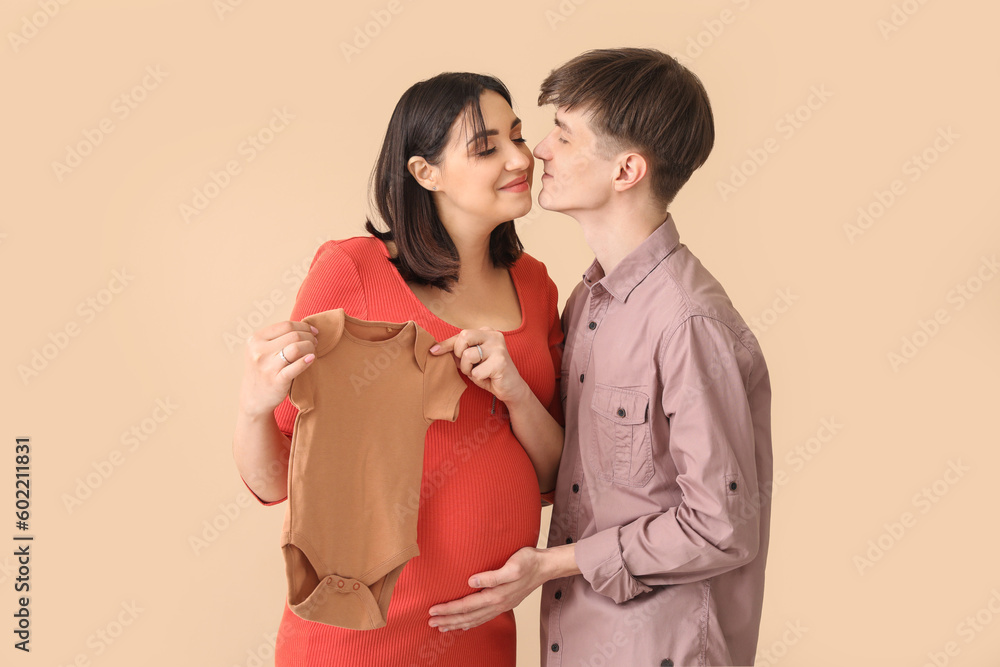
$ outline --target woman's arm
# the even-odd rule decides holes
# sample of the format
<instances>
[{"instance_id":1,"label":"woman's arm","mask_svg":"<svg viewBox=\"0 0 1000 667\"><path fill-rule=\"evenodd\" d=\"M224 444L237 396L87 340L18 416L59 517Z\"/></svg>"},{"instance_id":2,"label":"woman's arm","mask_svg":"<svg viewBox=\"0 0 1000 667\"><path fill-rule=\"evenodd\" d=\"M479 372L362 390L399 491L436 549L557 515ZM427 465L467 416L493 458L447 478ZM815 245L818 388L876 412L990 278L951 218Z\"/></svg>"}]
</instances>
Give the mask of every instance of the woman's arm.
<instances>
[{"instance_id":1,"label":"woman's arm","mask_svg":"<svg viewBox=\"0 0 1000 667\"><path fill-rule=\"evenodd\" d=\"M564 430L537 398L522 379L521 384L523 388L518 394L504 400L510 414L512 431L528 455L536 471L541 492L546 493L554 489L563 446Z\"/></svg>"},{"instance_id":2,"label":"woman's arm","mask_svg":"<svg viewBox=\"0 0 1000 667\"><path fill-rule=\"evenodd\" d=\"M292 380L306 369L315 358L318 329L301 321L285 321L269 325L256 332L247 341L244 376L240 391L239 405L233 442L233 455L236 466L244 482L262 504L274 504L287 498L287 475L290 446L290 439L280 431L273 412L288 393Z\"/></svg>"},{"instance_id":3,"label":"woman's arm","mask_svg":"<svg viewBox=\"0 0 1000 667\"><path fill-rule=\"evenodd\" d=\"M238 414L233 443L233 454L237 470L252 493L264 504L273 504L287 498L287 474L290 446L290 439L281 432L272 413L254 415L244 412L241 408Z\"/></svg>"}]
</instances>

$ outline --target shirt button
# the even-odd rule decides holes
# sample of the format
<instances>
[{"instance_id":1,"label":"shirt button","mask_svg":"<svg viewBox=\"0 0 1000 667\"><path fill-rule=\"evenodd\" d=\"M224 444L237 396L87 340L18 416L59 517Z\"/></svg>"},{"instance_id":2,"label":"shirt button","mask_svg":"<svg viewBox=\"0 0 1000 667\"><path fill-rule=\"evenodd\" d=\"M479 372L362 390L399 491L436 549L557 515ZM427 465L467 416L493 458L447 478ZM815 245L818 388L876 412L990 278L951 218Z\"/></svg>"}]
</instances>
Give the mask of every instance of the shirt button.
<instances>
[{"instance_id":1,"label":"shirt button","mask_svg":"<svg viewBox=\"0 0 1000 667\"><path fill-rule=\"evenodd\" d=\"M664 659L660 662L661 667L673 667L674 665L673 661L670 659Z\"/></svg>"},{"instance_id":2,"label":"shirt button","mask_svg":"<svg viewBox=\"0 0 1000 667\"><path fill-rule=\"evenodd\" d=\"M588 326L589 326L589 329L592 330L596 329L597 324L593 321L591 321Z\"/></svg>"},{"instance_id":3,"label":"shirt button","mask_svg":"<svg viewBox=\"0 0 1000 667\"><path fill-rule=\"evenodd\" d=\"M732 491L736 491L738 487L737 482L734 481L729 484L729 489Z\"/></svg>"},{"instance_id":4,"label":"shirt button","mask_svg":"<svg viewBox=\"0 0 1000 667\"><path fill-rule=\"evenodd\" d=\"M559 645L556 643L551 645L551 650L554 652L558 652L559 650Z\"/></svg>"},{"instance_id":5,"label":"shirt button","mask_svg":"<svg viewBox=\"0 0 1000 667\"><path fill-rule=\"evenodd\" d=\"M619 408L617 411L617 416L623 418L626 416L626 412L623 408Z\"/></svg>"},{"instance_id":6,"label":"shirt button","mask_svg":"<svg viewBox=\"0 0 1000 667\"><path fill-rule=\"evenodd\" d=\"M581 374L580 377L580 382L583 383L584 381L584 374Z\"/></svg>"},{"instance_id":7,"label":"shirt button","mask_svg":"<svg viewBox=\"0 0 1000 667\"><path fill-rule=\"evenodd\" d=\"M572 492L574 493L578 493L580 488L578 484L574 483L572 486Z\"/></svg>"},{"instance_id":8,"label":"shirt button","mask_svg":"<svg viewBox=\"0 0 1000 667\"><path fill-rule=\"evenodd\" d=\"M555 599L557 600L561 599L562 595L561 590L557 590L554 595Z\"/></svg>"},{"instance_id":9,"label":"shirt button","mask_svg":"<svg viewBox=\"0 0 1000 667\"><path fill-rule=\"evenodd\" d=\"M571 537L567 537L566 542L566 544L569 544L573 542L573 538Z\"/></svg>"}]
</instances>

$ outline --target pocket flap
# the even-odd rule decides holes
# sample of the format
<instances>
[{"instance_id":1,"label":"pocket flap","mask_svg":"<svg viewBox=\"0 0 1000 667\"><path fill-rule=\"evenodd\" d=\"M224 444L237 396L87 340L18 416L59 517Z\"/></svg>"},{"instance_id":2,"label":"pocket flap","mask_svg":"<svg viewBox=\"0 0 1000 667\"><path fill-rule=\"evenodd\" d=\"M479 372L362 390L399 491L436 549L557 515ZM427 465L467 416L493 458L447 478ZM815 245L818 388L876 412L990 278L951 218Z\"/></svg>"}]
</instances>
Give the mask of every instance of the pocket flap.
<instances>
[{"instance_id":1,"label":"pocket flap","mask_svg":"<svg viewBox=\"0 0 1000 667\"><path fill-rule=\"evenodd\" d=\"M649 398L645 393L639 391L603 385L596 385L592 400L591 407L595 412L608 419L621 424L640 424L646 422Z\"/></svg>"}]
</instances>

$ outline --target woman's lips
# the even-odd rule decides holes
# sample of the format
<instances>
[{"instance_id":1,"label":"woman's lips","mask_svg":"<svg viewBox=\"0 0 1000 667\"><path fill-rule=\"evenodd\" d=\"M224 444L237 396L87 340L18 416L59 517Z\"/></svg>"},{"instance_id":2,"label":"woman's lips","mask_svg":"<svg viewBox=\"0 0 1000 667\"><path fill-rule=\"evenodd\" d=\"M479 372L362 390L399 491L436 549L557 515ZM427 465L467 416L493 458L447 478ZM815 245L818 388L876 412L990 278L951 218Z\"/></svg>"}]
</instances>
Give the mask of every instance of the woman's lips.
<instances>
[{"instance_id":1,"label":"woman's lips","mask_svg":"<svg viewBox=\"0 0 1000 667\"><path fill-rule=\"evenodd\" d=\"M522 176L522 177L507 185L499 189L513 193L518 193L526 191L530 188L526 176Z\"/></svg>"}]
</instances>

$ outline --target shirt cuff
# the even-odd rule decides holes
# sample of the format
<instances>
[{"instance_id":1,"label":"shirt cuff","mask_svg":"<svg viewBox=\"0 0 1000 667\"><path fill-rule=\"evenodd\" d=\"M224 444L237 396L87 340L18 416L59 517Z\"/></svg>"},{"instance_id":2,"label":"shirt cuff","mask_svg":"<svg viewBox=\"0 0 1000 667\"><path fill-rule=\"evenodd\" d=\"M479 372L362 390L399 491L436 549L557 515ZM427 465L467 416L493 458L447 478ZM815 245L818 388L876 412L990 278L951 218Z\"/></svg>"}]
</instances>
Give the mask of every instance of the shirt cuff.
<instances>
[{"instance_id":1,"label":"shirt cuff","mask_svg":"<svg viewBox=\"0 0 1000 667\"><path fill-rule=\"evenodd\" d=\"M620 527L614 527L599 532L577 542L575 550L575 558L583 576L591 585L595 591L610 598L619 604L653 589L633 577L626 567L622 554L619 538Z\"/></svg>"},{"instance_id":2,"label":"shirt cuff","mask_svg":"<svg viewBox=\"0 0 1000 667\"><path fill-rule=\"evenodd\" d=\"M245 479L244 480L241 475L241 480L256 500L262 505L269 506L277 504L287 499L287 495L279 500L268 502L264 501L250 488Z\"/></svg>"}]
</instances>

